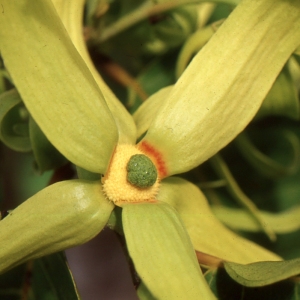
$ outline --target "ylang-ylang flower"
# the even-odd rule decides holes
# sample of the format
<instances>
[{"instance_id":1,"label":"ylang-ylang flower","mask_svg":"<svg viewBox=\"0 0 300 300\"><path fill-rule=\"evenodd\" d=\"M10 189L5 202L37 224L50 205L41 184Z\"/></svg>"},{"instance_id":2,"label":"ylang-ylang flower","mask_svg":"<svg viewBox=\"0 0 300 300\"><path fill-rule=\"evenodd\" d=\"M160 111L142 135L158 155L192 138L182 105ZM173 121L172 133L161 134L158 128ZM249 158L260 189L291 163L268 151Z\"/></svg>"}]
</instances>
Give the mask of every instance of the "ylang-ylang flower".
<instances>
[{"instance_id":1,"label":"ylang-ylang flower","mask_svg":"<svg viewBox=\"0 0 300 300\"><path fill-rule=\"evenodd\" d=\"M227 260L243 263L265 260L279 260L278 256L236 235L221 225L211 212L205 198L199 189L192 184L174 175L191 170L215 154L241 132L254 116L281 69L300 41L300 5L299 1L267 0L256 1L250 0L242 1L207 44L196 56L174 86L162 90L150 97L132 118L97 73L88 56L81 34L80 23L84 1L21 0L17 1L1 0L0 27L0 51L6 67L29 112L53 145L74 164L90 172L102 174L101 180L92 181L81 179L61 182L51 185L24 202L0 222L0 270L3 272L23 262L84 243L99 233L107 223L116 206L122 207L122 225L129 253L142 282L139 292L141 297L147 290L157 299L215 299L202 275L194 250ZM136 145L136 141L145 133L143 137Z\"/></svg>"}]
</instances>

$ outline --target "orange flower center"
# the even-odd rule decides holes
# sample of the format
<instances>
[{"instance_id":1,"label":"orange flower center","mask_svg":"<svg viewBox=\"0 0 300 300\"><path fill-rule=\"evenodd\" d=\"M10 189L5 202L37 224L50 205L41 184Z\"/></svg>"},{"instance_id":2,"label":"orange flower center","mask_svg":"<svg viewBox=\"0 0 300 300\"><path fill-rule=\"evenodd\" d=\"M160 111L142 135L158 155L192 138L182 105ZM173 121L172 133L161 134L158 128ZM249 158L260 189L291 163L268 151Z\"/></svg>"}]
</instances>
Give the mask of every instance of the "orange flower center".
<instances>
[{"instance_id":1,"label":"orange flower center","mask_svg":"<svg viewBox=\"0 0 300 300\"><path fill-rule=\"evenodd\" d=\"M153 202L156 202L156 197L159 187L159 178L157 174L155 163L151 158L146 155L134 145L118 145L116 148L112 158L107 172L102 179L103 189L104 193L109 200L114 202L115 205L120 206L126 203Z\"/></svg>"}]
</instances>

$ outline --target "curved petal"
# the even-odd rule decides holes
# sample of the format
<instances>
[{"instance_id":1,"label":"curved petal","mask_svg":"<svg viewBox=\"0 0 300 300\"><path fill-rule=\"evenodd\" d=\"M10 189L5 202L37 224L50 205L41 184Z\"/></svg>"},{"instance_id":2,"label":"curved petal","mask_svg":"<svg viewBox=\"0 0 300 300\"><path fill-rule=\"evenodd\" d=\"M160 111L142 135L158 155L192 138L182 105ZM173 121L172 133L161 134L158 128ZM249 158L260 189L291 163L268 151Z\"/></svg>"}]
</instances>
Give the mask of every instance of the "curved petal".
<instances>
[{"instance_id":1,"label":"curved petal","mask_svg":"<svg viewBox=\"0 0 300 300\"><path fill-rule=\"evenodd\" d=\"M154 94L149 97L138 109L134 114L133 116L135 123L136 121L137 129L137 137L139 137L147 131L151 123L158 113L160 108L165 101L165 100L169 95L173 87L174 86L169 86L160 90Z\"/></svg>"},{"instance_id":2,"label":"curved petal","mask_svg":"<svg viewBox=\"0 0 300 300\"><path fill-rule=\"evenodd\" d=\"M254 116L283 66L300 41L300 2L295 0L284 1L278 0L266 0L258 1L246 0L241 2L210 40L196 56L175 85L168 99L151 125L143 141L160 152L165 161L167 169L169 175L185 172L195 167L209 158L232 140L238 133L242 131Z\"/></svg>"},{"instance_id":3,"label":"curved petal","mask_svg":"<svg viewBox=\"0 0 300 300\"><path fill-rule=\"evenodd\" d=\"M114 120L98 87L91 73L70 40L50 0L36 1L13 1L5 0L1 2L2 12L0 16L0 44L1 54L13 80L27 107L35 120L53 145L72 162L90 171L101 173L105 173L111 156L118 139L117 129Z\"/></svg>"},{"instance_id":4,"label":"curved petal","mask_svg":"<svg viewBox=\"0 0 300 300\"><path fill-rule=\"evenodd\" d=\"M70 1L58 0L54 0L53 3L65 26L75 46L87 65L99 87L111 112L112 112L114 118L119 132L119 142L127 144L135 144L136 140L136 127L132 118L129 113L106 84L95 67L88 53L83 34L82 22L85 0L76 0Z\"/></svg>"},{"instance_id":5,"label":"curved petal","mask_svg":"<svg viewBox=\"0 0 300 300\"><path fill-rule=\"evenodd\" d=\"M197 187L187 181L177 177L171 177L163 180L158 196L158 200L166 202L176 209L183 221L194 246L195 250L229 261L245 264L254 262L267 260L272 261L280 260L280 257L256 244L237 235L225 227L215 216L211 210L205 197Z\"/></svg>"},{"instance_id":6,"label":"curved petal","mask_svg":"<svg viewBox=\"0 0 300 300\"><path fill-rule=\"evenodd\" d=\"M51 185L27 200L14 210L5 218L0 223L0 237L3 242L0 248L0 272L3 272L11 268L28 260L33 259L85 243L99 233L106 224L113 209L113 204L104 197L102 193L100 182L91 182L79 180L61 182Z\"/></svg>"},{"instance_id":7,"label":"curved petal","mask_svg":"<svg viewBox=\"0 0 300 300\"><path fill-rule=\"evenodd\" d=\"M155 204L145 203L124 205L122 214L123 228L129 253L133 260L136 269L143 282L149 290L155 299L215 299L203 276L199 266L191 243L182 223L175 210L165 203L160 202Z\"/></svg>"}]
</instances>

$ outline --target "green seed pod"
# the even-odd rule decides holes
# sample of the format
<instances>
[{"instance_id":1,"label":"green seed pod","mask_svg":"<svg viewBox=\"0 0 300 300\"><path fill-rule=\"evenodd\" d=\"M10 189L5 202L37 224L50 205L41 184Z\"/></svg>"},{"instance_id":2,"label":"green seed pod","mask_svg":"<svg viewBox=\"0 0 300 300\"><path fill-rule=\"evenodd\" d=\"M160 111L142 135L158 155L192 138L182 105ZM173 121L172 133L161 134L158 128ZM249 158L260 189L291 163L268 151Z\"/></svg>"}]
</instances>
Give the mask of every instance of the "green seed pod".
<instances>
[{"instance_id":1,"label":"green seed pod","mask_svg":"<svg viewBox=\"0 0 300 300\"><path fill-rule=\"evenodd\" d=\"M157 176L157 171L155 166L151 160L146 156L141 154L136 154L131 157L127 165L127 178L128 182L135 186L139 188L147 188L152 186L156 182Z\"/></svg>"}]
</instances>

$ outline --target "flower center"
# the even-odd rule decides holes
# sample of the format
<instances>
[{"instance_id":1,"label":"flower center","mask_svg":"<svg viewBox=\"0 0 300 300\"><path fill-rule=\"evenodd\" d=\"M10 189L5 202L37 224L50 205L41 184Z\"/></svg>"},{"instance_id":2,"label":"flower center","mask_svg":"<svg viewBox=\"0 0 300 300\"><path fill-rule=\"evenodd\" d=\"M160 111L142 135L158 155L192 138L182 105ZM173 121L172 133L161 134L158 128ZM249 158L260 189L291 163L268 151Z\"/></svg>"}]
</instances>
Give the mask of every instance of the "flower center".
<instances>
[{"instance_id":1,"label":"flower center","mask_svg":"<svg viewBox=\"0 0 300 300\"><path fill-rule=\"evenodd\" d=\"M118 145L116 148L112 158L107 172L102 179L103 191L106 196L109 200L113 201L115 205L120 206L126 203L151 202L155 202L157 193L158 193L159 183L157 168L155 164L151 159L135 146L131 145Z\"/></svg>"}]
</instances>

